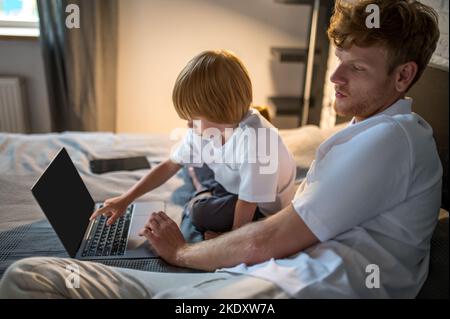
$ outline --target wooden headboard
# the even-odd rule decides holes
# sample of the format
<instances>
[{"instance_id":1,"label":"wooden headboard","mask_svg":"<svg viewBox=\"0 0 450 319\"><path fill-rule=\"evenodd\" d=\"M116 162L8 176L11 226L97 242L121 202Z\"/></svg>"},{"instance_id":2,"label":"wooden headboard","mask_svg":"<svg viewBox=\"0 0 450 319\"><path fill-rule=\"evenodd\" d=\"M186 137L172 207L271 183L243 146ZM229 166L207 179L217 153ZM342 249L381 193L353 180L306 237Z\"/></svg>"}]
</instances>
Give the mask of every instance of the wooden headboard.
<instances>
[{"instance_id":1,"label":"wooden headboard","mask_svg":"<svg viewBox=\"0 0 450 319\"><path fill-rule=\"evenodd\" d=\"M413 107L413 111L421 116L432 126L439 154L443 167L443 180L442 207L449 211L448 190L448 174L449 152L449 92L448 88L449 76L449 72L433 67L428 67L424 72L421 78L411 89L406 95L414 98Z\"/></svg>"}]
</instances>

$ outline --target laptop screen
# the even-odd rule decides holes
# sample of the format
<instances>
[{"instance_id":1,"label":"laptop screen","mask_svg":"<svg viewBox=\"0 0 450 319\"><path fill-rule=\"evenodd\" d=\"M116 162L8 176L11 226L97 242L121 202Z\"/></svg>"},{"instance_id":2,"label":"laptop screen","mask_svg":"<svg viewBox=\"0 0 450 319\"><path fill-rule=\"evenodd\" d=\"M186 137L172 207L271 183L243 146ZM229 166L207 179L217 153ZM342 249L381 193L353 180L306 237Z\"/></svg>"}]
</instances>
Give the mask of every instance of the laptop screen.
<instances>
[{"instance_id":1,"label":"laptop screen","mask_svg":"<svg viewBox=\"0 0 450 319\"><path fill-rule=\"evenodd\" d=\"M66 249L70 256L74 257L78 249L89 222L89 218L93 211L95 204L66 150L63 147L33 187L32 192L35 198Z\"/></svg>"}]
</instances>

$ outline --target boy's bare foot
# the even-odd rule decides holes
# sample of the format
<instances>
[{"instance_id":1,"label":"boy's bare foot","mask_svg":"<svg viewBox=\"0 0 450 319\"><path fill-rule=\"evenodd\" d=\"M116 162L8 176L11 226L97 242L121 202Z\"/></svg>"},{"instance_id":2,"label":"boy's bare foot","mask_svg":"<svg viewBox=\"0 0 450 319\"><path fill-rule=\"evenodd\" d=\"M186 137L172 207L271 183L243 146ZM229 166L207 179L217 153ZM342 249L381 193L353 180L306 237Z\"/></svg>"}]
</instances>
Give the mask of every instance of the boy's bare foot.
<instances>
[{"instance_id":1,"label":"boy's bare foot","mask_svg":"<svg viewBox=\"0 0 450 319\"><path fill-rule=\"evenodd\" d=\"M196 191L199 191L203 189L203 187L200 182L196 175L194 167L188 167L188 173L192 180L192 182Z\"/></svg>"}]
</instances>

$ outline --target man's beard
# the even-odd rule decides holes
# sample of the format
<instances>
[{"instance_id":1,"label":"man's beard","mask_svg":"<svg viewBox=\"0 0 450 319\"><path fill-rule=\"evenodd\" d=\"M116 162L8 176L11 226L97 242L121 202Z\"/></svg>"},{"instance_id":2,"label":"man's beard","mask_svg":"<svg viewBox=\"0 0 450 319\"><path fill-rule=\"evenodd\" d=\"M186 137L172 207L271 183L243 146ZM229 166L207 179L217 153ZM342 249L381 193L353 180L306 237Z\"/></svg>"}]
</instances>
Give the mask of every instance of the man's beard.
<instances>
[{"instance_id":1,"label":"man's beard","mask_svg":"<svg viewBox=\"0 0 450 319\"><path fill-rule=\"evenodd\" d=\"M340 117L351 116L364 116L370 108L369 105L370 102L366 100L364 101L348 104L350 102L345 102L347 103L344 107L340 108L337 105L337 103L336 98L333 102L333 108L337 115L342 116Z\"/></svg>"}]
</instances>

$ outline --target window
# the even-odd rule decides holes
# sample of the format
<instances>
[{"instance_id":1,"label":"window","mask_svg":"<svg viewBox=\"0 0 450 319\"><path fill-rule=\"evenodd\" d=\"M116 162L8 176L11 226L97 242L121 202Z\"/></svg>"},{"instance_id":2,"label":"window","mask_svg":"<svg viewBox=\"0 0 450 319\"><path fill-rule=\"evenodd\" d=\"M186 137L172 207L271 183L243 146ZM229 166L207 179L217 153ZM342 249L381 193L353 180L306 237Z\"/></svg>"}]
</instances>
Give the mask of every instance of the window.
<instances>
[{"instance_id":1,"label":"window","mask_svg":"<svg viewBox=\"0 0 450 319\"><path fill-rule=\"evenodd\" d=\"M36 0L0 0L0 35L9 36L22 36L35 37L39 36L39 21Z\"/></svg>"}]
</instances>

